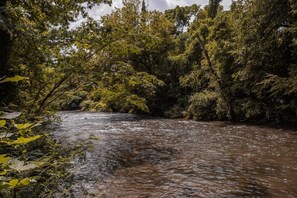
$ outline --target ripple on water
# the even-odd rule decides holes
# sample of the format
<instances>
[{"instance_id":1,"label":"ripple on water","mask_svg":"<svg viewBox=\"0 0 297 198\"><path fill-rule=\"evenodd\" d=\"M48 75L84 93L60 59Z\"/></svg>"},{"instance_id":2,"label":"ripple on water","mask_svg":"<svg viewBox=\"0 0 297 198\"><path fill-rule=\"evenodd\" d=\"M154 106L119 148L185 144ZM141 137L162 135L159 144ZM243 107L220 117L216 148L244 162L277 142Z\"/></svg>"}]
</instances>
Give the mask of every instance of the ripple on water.
<instances>
[{"instance_id":1,"label":"ripple on water","mask_svg":"<svg viewBox=\"0 0 297 198\"><path fill-rule=\"evenodd\" d=\"M54 135L64 143L73 144L92 138L92 149L85 154L84 158L73 159L73 182L71 193L73 197L297 197L297 138L296 133L289 133L284 130L220 122L199 122L184 120L172 120L131 115L126 114L79 112L61 112L60 114L63 119L59 129L55 129Z\"/></svg>"}]
</instances>

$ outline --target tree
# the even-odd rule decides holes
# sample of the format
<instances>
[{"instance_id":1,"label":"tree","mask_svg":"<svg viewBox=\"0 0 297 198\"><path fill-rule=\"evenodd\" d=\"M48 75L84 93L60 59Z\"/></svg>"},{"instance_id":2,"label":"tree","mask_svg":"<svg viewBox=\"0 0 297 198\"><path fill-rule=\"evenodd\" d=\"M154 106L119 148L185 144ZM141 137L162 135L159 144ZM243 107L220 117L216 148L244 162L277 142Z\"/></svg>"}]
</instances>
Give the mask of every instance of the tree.
<instances>
[{"instance_id":1,"label":"tree","mask_svg":"<svg viewBox=\"0 0 297 198\"><path fill-rule=\"evenodd\" d=\"M6 35L5 46L7 47L1 48L1 57L3 57L3 63L6 69L1 71L2 77L17 74L29 77L29 84L23 83L17 87L18 91L10 96L10 90L6 89L2 92L1 102L5 102L6 106L9 102L16 102L21 108L28 109L27 113L36 113L40 114L54 104L53 101L64 93L75 82L74 78L70 78L74 73L72 67L81 67L85 54L85 49L76 52L73 47L77 41L75 36L77 31L82 32L82 30L69 30L69 24L74 21L80 13L83 17L88 17L87 10L95 5L104 2L100 0L90 1L86 2L82 0L80 1L65 2L59 1L2 1L1 4L2 11L0 16L1 20L1 34ZM64 84L69 81L69 85Z\"/></svg>"},{"instance_id":2,"label":"tree","mask_svg":"<svg viewBox=\"0 0 297 198\"><path fill-rule=\"evenodd\" d=\"M223 118L227 117L230 121L234 118L230 89L230 85L232 72L230 71L232 66L233 59L230 53L230 49L224 49L228 46L224 45L232 42L232 31L229 23L230 19L227 17L225 12L221 12L218 17L216 12L214 12L214 8L218 9L219 2L215 2L211 1L209 6L205 8L208 12L208 17L203 10L193 24L190 30L192 35L191 37L192 43L188 47L197 46L200 48L200 54L197 58L197 65L193 67L193 71L182 79L182 83L185 87L192 78L196 78L196 83L192 83L192 87L196 89L190 100L189 112L195 117L200 119L208 114L206 118L217 118L215 117ZM207 109L212 109L216 111L208 112ZM198 79L195 75L199 75Z\"/></svg>"},{"instance_id":3,"label":"tree","mask_svg":"<svg viewBox=\"0 0 297 198\"><path fill-rule=\"evenodd\" d=\"M148 112L151 108L158 89L163 83L160 78L164 71L162 67L166 59L171 40L170 33L173 28L171 23L159 12L141 12L141 2L131 0L129 1L124 1L124 7L115 11L102 19L102 29L108 32L108 38L112 43L102 50L97 52L93 60L94 61L92 81L95 86L90 88L91 92L87 97L88 101L84 102L89 108L100 109L110 109L116 111ZM129 99L133 96L133 100ZM128 107L131 107L130 111Z\"/></svg>"},{"instance_id":4,"label":"tree","mask_svg":"<svg viewBox=\"0 0 297 198\"><path fill-rule=\"evenodd\" d=\"M216 17L217 13L220 3L222 0L209 0L209 5L208 3L209 11L209 17L213 19Z\"/></svg>"},{"instance_id":5,"label":"tree","mask_svg":"<svg viewBox=\"0 0 297 198\"><path fill-rule=\"evenodd\" d=\"M166 10L165 12L165 16L175 24L175 34L179 35L180 34L186 31L192 21L194 21L199 9L199 7L195 4L192 5L183 7L177 6L173 9Z\"/></svg>"},{"instance_id":6,"label":"tree","mask_svg":"<svg viewBox=\"0 0 297 198\"><path fill-rule=\"evenodd\" d=\"M294 47L294 40L296 40L296 35L292 31L296 26L295 22L296 16L293 11L294 7L292 1L272 1L268 0L262 1L254 0L246 2L241 20L240 32L238 44L237 60L242 67L237 73L237 77L243 81L243 89L247 98L243 104L244 110L246 117L256 119L260 118L278 122L286 120L293 120L296 115L296 93L295 85L296 63Z\"/></svg>"}]
</instances>

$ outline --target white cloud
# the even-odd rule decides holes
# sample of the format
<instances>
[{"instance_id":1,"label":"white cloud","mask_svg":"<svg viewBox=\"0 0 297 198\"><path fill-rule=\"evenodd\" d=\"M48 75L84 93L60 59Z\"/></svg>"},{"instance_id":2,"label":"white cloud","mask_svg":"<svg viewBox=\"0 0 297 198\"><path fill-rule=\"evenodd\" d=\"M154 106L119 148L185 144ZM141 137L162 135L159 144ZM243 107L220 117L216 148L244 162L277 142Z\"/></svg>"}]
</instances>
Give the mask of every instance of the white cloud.
<instances>
[{"instance_id":1,"label":"white cloud","mask_svg":"<svg viewBox=\"0 0 297 198\"><path fill-rule=\"evenodd\" d=\"M123 5L122 0L113 0L112 7L117 8L121 8Z\"/></svg>"},{"instance_id":2,"label":"white cloud","mask_svg":"<svg viewBox=\"0 0 297 198\"><path fill-rule=\"evenodd\" d=\"M166 0L166 2L169 8L172 8L178 6L176 5L183 6L187 6L188 4L188 2L184 0Z\"/></svg>"},{"instance_id":3,"label":"white cloud","mask_svg":"<svg viewBox=\"0 0 297 198\"><path fill-rule=\"evenodd\" d=\"M166 9L170 9L176 7L177 5L182 6L188 6L193 4L197 4L202 6L203 7L209 3L209 0L145 0L148 5L148 9L151 10L165 11ZM122 0L113 0L112 6L110 6L105 4L99 5L101 6L96 6L89 10L89 15L95 19L96 20L100 20L101 17L107 14L111 13L114 8L121 8L123 5ZM231 4L232 0L223 0L221 4L222 5L224 6L224 9L228 9ZM75 23L71 24L71 28L75 28L85 20L80 17Z\"/></svg>"},{"instance_id":4,"label":"white cloud","mask_svg":"<svg viewBox=\"0 0 297 198\"><path fill-rule=\"evenodd\" d=\"M177 5L182 6L188 6L193 4L197 4L202 6L203 7L209 3L209 0L145 0L147 1L149 5L149 9L154 10L164 11L164 10L176 7ZM223 5L225 9L228 9L231 4L231 0L223 0L221 4L222 5Z\"/></svg>"}]
</instances>

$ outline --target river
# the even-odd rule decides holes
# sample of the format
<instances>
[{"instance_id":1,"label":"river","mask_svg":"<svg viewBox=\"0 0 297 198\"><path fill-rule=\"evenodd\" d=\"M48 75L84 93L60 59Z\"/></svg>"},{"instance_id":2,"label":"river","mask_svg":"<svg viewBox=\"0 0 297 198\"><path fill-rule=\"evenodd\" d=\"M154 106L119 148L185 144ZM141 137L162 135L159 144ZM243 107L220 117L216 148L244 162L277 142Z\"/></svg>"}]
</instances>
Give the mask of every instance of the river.
<instances>
[{"instance_id":1,"label":"river","mask_svg":"<svg viewBox=\"0 0 297 198\"><path fill-rule=\"evenodd\" d=\"M60 112L62 121L54 132L55 138L64 144L76 144L84 142L92 146L84 155L73 160L72 165L73 181L69 193L74 197L108 197L112 198L161 197L167 198L172 197L288 197L297 197L297 131L223 122L201 122L179 119L166 119L114 113L72 112Z\"/></svg>"}]
</instances>

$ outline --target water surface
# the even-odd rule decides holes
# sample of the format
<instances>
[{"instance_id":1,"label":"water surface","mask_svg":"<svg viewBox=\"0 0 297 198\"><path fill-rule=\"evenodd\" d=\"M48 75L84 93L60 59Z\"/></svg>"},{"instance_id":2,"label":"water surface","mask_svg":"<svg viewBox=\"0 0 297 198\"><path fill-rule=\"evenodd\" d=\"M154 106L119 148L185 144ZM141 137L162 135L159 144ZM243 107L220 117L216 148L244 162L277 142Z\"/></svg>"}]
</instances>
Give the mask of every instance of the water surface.
<instances>
[{"instance_id":1,"label":"water surface","mask_svg":"<svg viewBox=\"0 0 297 198\"><path fill-rule=\"evenodd\" d=\"M82 158L78 158L73 161L73 183L69 192L74 197L156 197L274 197L297 197L297 132L256 126L243 125L221 122L198 122L187 120L173 120L157 118L151 118L126 114L79 112L62 112L60 114L63 120L54 134L57 139L65 144L77 144L85 141L93 147Z\"/></svg>"}]
</instances>

